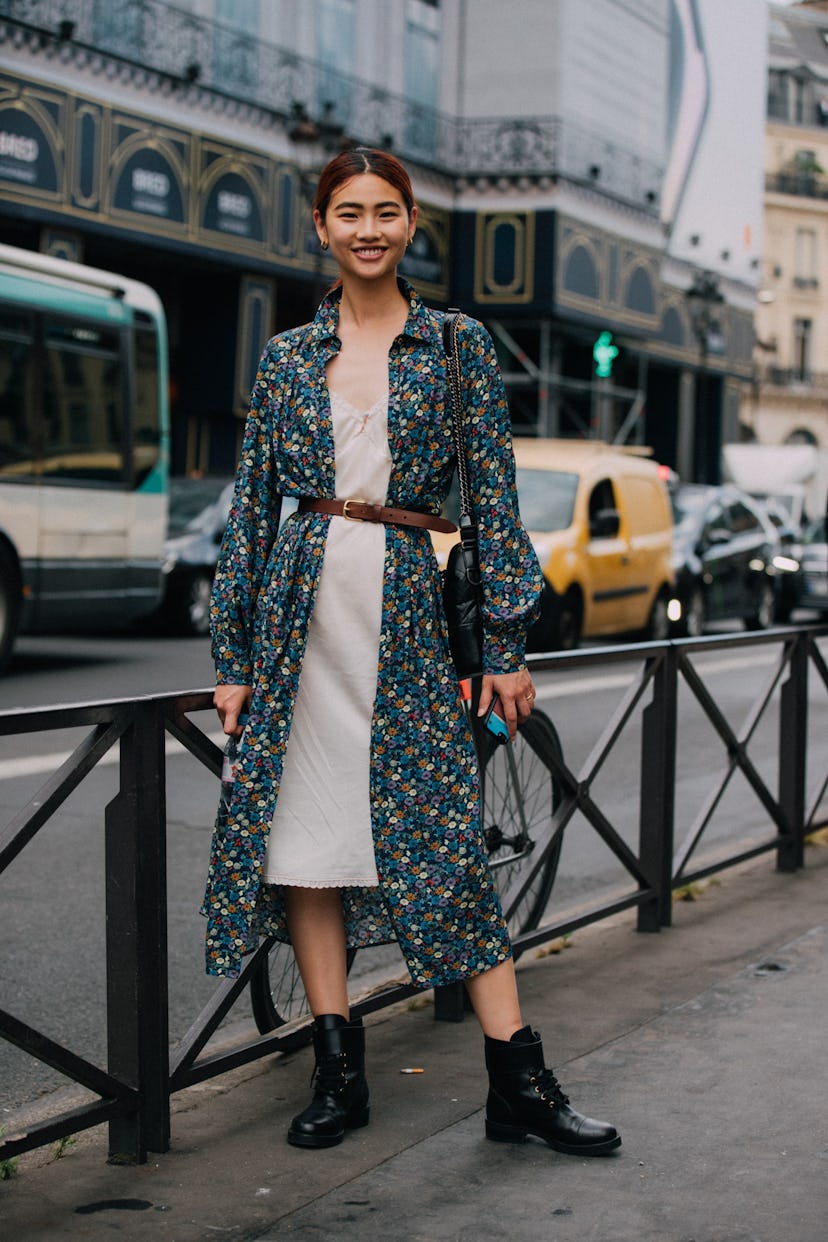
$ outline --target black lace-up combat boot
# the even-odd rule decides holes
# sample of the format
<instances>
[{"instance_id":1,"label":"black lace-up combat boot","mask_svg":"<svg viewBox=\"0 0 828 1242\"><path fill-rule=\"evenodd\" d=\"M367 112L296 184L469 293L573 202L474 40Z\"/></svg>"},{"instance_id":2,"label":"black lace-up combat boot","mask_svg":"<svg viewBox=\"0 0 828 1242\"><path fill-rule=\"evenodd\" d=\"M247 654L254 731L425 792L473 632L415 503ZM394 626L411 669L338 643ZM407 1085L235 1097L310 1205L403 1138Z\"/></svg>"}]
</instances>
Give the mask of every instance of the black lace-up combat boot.
<instances>
[{"instance_id":1,"label":"black lace-up combat boot","mask_svg":"<svg viewBox=\"0 0 828 1242\"><path fill-rule=\"evenodd\" d=\"M362 1018L349 1022L337 1014L319 1016L313 1023L313 1039L316 1061L313 1081L315 1090L311 1104L291 1122L287 1141L293 1145L311 1148L331 1147L341 1142L346 1129L364 1126L369 1122L369 1092L364 1070L365 1046Z\"/></svg>"},{"instance_id":2,"label":"black lace-up combat boot","mask_svg":"<svg viewBox=\"0 0 828 1242\"><path fill-rule=\"evenodd\" d=\"M507 1142L525 1142L529 1134L542 1138L557 1151L578 1155L603 1155L618 1147L622 1140L616 1129L607 1123L585 1117L573 1110L552 1070L545 1068L541 1037L527 1026L514 1034L509 1042L485 1037L485 1055L490 1084L486 1115L486 1135L491 1139Z\"/></svg>"}]
</instances>

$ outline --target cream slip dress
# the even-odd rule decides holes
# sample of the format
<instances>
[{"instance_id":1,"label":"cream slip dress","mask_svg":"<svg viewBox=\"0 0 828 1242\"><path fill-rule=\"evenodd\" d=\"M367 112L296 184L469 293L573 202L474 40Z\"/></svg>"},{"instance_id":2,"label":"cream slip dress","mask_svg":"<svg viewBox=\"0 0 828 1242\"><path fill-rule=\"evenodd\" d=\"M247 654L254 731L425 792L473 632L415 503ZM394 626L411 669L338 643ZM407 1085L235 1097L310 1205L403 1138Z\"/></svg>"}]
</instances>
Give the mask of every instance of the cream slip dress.
<instances>
[{"instance_id":1,"label":"cream slip dress","mask_svg":"<svg viewBox=\"0 0 828 1242\"><path fill-rule=\"evenodd\" d=\"M263 876L267 883L311 887L373 886L378 884L371 827L370 796L370 734L377 679L385 552L385 525L333 516L330 525L284 761L283 774L269 836ZM335 492L337 499L360 498L384 505L392 466L387 437L387 393L367 411L358 411L334 391L329 392L335 451Z\"/></svg>"}]
</instances>

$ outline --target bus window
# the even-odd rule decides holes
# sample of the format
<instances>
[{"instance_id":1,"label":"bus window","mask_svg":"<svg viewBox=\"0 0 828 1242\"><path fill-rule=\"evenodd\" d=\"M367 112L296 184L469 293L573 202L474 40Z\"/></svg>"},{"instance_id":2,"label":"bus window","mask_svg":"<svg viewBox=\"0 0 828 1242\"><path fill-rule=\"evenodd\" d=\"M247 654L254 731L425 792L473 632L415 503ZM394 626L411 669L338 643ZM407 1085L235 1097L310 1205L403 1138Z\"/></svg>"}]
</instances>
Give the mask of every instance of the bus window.
<instances>
[{"instance_id":1,"label":"bus window","mask_svg":"<svg viewBox=\"0 0 828 1242\"><path fill-rule=\"evenodd\" d=\"M0 319L0 475L10 478L31 478L34 472L32 442L33 384L34 372L31 324L25 315L1 314Z\"/></svg>"},{"instance_id":2,"label":"bus window","mask_svg":"<svg viewBox=\"0 0 828 1242\"><path fill-rule=\"evenodd\" d=\"M16 633L86 632L109 624L120 626L155 609L162 597L168 500L166 450L169 432L169 386L166 322L159 296L141 282L0 243L0 528L0 674L10 658Z\"/></svg>"},{"instance_id":3,"label":"bus window","mask_svg":"<svg viewBox=\"0 0 828 1242\"><path fill-rule=\"evenodd\" d=\"M97 483L125 484L124 374L118 333L96 326L48 319L45 324L45 355L43 421L43 480L69 480Z\"/></svg>"},{"instance_id":4,"label":"bus window","mask_svg":"<svg viewBox=\"0 0 828 1242\"><path fill-rule=\"evenodd\" d=\"M161 412L159 406L159 345L156 331L152 326L144 328L136 327L135 340L135 372L133 406L133 424L134 486L139 487L158 462L160 451L161 429Z\"/></svg>"}]
</instances>

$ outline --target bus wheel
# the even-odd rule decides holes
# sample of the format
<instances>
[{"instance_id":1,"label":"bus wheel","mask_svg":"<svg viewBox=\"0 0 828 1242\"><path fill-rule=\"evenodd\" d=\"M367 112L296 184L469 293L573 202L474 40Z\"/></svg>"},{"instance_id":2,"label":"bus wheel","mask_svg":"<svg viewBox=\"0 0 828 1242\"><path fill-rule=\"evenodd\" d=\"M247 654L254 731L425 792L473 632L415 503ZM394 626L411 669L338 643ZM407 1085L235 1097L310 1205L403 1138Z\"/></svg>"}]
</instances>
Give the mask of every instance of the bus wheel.
<instances>
[{"instance_id":1,"label":"bus wheel","mask_svg":"<svg viewBox=\"0 0 828 1242\"><path fill-rule=\"evenodd\" d=\"M10 660L19 622L20 602L20 584L16 567L10 554L4 547L0 546L0 673L4 672Z\"/></svg>"}]
</instances>

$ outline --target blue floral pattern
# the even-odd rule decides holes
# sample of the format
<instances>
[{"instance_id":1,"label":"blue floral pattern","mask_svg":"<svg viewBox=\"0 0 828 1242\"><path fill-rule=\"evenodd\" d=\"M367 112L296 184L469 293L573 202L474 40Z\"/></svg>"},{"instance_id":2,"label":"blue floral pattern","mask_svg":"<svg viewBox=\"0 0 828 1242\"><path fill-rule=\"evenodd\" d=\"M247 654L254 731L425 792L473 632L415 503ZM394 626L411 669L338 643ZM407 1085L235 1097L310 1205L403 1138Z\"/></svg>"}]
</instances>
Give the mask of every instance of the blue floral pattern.
<instances>
[{"instance_id":1,"label":"blue floral pattern","mask_svg":"<svg viewBox=\"0 0 828 1242\"><path fill-rule=\"evenodd\" d=\"M217 568L212 599L212 649L219 683L254 686L232 798L216 819L203 912L207 917L207 973L233 976L262 933L288 941L282 890L262 883L262 869L330 517L317 513L293 514L279 530L281 496L335 496L334 448L325 367L338 348L338 289L323 301L312 324L288 331L267 343L254 387L231 512ZM491 878L478 821L479 788L475 755L448 649L440 577L429 535L425 530L387 526L382 621L371 746L372 829L380 885L342 890L347 940L352 948L398 940L415 985L430 988L475 975L510 956L509 938ZM526 628L536 615L542 582L539 565L518 514L508 410L491 340L478 322L463 317L458 337L463 376L470 481L478 520L484 595L484 664L488 672L511 672L523 663ZM388 435L392 462L387 504L438 513L454 474L454 451L440 313L426 307L412 288L399 282L411 306L404 330L390 349Z\"/></svg>"}]
</instances>

